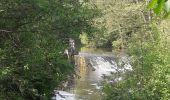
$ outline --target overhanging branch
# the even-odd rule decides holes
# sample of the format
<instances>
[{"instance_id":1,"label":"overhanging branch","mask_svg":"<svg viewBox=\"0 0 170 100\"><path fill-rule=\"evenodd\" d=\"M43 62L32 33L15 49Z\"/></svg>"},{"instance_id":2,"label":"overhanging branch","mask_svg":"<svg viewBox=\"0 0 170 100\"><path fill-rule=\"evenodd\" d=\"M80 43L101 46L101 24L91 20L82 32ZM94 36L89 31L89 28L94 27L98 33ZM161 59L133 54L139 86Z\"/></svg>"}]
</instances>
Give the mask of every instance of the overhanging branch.
<instances>
[{"instance_id":1,"label":"overhanging branch","mask_svg":"<svg viewBox=\"0 0 170 100\"><path fill-rule=\"evenodd\" d=\"M11 31L0 29L0 33L11 33L13 31Z\"/></svg>"}]
</instances>

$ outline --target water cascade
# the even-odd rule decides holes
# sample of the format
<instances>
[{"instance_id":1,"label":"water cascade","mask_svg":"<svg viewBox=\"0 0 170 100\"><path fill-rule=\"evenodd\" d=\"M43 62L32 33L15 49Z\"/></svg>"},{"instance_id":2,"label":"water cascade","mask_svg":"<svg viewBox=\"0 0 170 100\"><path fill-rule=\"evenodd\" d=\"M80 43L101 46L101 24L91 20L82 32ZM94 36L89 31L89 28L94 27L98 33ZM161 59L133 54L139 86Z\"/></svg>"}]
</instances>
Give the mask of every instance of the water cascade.
<instances>
[{"instance_id":1,"label":"water cascade","mask_svg":"<svg viewBox=\"0 0 170 100\"><path fill-rule=\"evenodd\" d=\"M104 78L111 75L115 75L116 76L116 73L120 73L122 74L128 71L132 71L132 67L130 66L129 61L126 55L120 55L119 57L112 54L99 54L89 53L85 53L81 52L83 53L79 53L79 55L75 55L75 69L80 78L75 79L75 83L72 87L72 88L67 91L68 92L58 91L56 93L56 99L54 100L101 100L102 93L101 89L103 84ZM117 76L119 77L114 77L114 79L110 79L109 82L114 82L122 80L123 78L123 77L119 75Z\"/></svg>"}]
</instances>

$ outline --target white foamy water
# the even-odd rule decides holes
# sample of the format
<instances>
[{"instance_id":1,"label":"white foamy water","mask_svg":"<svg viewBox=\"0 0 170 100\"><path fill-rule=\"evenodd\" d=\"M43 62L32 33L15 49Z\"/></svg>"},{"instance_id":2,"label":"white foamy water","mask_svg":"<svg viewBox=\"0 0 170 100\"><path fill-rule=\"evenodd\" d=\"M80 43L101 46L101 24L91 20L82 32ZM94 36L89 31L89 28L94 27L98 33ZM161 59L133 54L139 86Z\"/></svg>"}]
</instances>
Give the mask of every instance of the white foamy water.
<instances>
[{"instance_id":1,"label":"white foamy water","mask_svg":"<svg viewBox=\"0 0 170 100\"><path fill-rule=\"evenodd\" d=\"M74 92L69 92L71 91L66 92L64 91L60 91L56 92L56 96L54 100L96 100L101 100L101 99L102 91L101 93L102 85L101 83L103 79L103 76L108 76L115 73L119 72L120 73L124 73L127 71L131 71L133 70L132 67L129 62L128 57L124 56L119 57L119 58L114 55L110 54L97 54L83 53L79 53L78 57L79 57L83 58L87 66L82 66L86 68L88 71L89 72L85 72L83 76L79 76L82 77L76 81L74 89ZM120 75L119 77L116 77L115 80L110 80L111 83L119 81L123 79Z\"/></svg>"}]
</instances>

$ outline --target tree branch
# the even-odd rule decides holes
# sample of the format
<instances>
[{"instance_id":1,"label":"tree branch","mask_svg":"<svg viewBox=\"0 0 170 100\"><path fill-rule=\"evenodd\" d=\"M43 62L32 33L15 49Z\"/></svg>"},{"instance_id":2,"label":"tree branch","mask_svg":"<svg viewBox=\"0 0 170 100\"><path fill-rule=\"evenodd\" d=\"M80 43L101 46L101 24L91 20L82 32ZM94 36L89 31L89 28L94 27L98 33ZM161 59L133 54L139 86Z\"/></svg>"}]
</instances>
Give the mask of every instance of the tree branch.
<instances>
[{"instance_id":1,"label":"tree branch","mask_svg":"<svg viewBox=\"0 0 170 100\"><path fill-rule=\"evenodd\" d=\"M11 33L13 31L11 31L0 29L0 33Z\"/></svg>"}]
</instances>

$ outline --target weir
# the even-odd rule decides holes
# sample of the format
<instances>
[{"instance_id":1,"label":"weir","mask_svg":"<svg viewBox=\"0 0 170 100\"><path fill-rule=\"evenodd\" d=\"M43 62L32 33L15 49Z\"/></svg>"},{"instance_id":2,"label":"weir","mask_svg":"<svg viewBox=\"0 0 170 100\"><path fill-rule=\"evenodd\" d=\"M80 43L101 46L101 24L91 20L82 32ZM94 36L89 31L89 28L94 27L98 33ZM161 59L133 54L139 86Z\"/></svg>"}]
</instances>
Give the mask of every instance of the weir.
<instances>
[{"instance_id":1,"label":"weir","mask_svg":"<svg viewBox=\"0 0 170 100\"><path fill-rule=\"evenodd\" d=\"M132 71L132 67L130 66L129 61L127 56L123 54L118 56L110 52L110 54L103 53L98 54L86 52L80 52L79 54L74 56L75 62L75 68L76 72L80 77L75 79L75 81L72 87L67 91L60 91L56 93L58 97L56 100L101 100L103 94L101 90L103 86L103 82L106 82L105 77L113 75L116 77L106 81L111 83L116 82L123 79L123 78L124 77L119 75L122 74L128 71Z\"/></svg>"}]
</instances>

